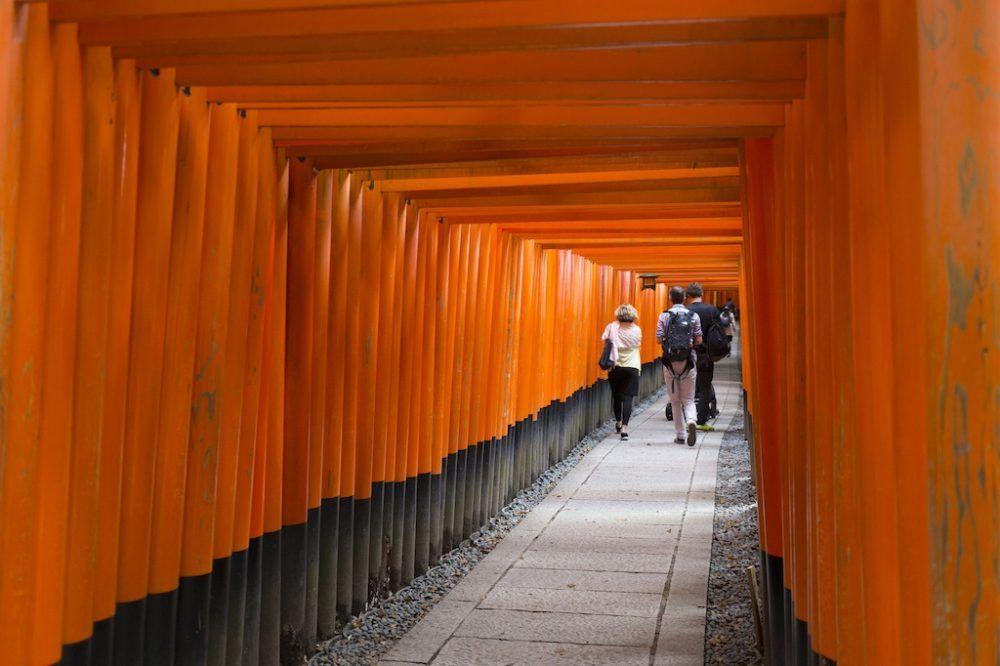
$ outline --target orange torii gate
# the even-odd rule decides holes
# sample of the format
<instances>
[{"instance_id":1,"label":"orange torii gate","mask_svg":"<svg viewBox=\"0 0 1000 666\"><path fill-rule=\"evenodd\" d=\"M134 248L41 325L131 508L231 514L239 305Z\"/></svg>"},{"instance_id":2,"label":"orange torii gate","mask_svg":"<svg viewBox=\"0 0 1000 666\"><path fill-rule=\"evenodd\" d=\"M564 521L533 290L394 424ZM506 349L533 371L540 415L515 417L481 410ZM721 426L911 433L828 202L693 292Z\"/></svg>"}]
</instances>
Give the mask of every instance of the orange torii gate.
<instances>
[{"instance_id":1,"label":"orange torii gate","mask_svg":"<svg viewBox=\"0 0 1000 666\"><path fill-rule=\"evenodd\" d=\"M3 663L278 663L328 636L377 595L405 584L473 531L605 417L605 383L595 363L602 327L622 301L636 304L646 331L642 393L661 382L650 328L671 284L700 280L717 301L733 298L741 309L744 384L755 458L770 663L996 663L1000 647L997 289L997 9L989 3L876 0L715 0L697 3L620 0L226 0L0 0L0 653ZM656 289L640 290L640 273L657 274Z\"/></svg>"}]
</instances>

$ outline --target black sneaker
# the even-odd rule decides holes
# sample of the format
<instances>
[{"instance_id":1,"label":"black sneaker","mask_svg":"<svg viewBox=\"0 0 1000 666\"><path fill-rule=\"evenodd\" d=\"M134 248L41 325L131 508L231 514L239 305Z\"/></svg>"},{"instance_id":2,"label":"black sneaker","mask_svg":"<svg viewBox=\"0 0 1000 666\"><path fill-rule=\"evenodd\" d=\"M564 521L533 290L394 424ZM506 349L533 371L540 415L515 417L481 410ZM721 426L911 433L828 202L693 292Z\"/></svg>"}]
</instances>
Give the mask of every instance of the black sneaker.
<instances>
[{"instance_id":1,"label":"black sneaker","mask_svg":"<svg viewBox=\"0 0 1000 666\"><path fill-rule=\"evenodd\" d=\"M629 433L624 431L620 433L620 437L622 441L625 441L629 439Z\"/></svg>"},{"instance_id":2,"label":"black sneaker","mask_svg":"<svg viewBox=\"0 0 1000 666\"><path fill-rule=\"evenodd\" d=\"M697 430L697 426L695 422L689 422L687 425L687 444L692 447L696 445Z\"/></svg>"},{"instance_id":3,"label":"black sneaker","mask_svg":"<svg viewBox=\"0 0 1000 666\"><path fill-rule=\"evenodd\" d=\"M686 439L682 436L679 435L675 437L675 443L684 444Z\"/></svg>"}]
</instances>

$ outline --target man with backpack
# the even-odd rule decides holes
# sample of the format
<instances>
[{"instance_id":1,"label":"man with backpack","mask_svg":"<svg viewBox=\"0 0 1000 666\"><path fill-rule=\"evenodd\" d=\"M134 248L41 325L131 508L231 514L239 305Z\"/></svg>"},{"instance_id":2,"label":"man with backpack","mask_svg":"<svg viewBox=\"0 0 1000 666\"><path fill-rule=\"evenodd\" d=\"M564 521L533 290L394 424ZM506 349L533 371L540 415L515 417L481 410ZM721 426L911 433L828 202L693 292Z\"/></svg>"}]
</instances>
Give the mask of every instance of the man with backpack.
<instances>
[{"instance_id":1,"label":"man with backpack","mask_svg":"<svg viewBox=\"0 0 1000 666\"><path fill-rule=\"evenodd\" d=\"M668 291L672 306L661 314L657 323L656 336L663 349L664 379L667 386L673 411L676 433L675 442L694 446L696 442L696 416L694 402L694 392L697 374L694 347L702 343L702 327L698 315L684 306L685 291L683 287L675 286Z\"/></svg>"},{"instance_id":2,"label":"man with backpack","mask_svg":"<svg viewBox=\"0 0 1000 666\"><path fill-rule=\"evenodd\" d=\"M714 408L715 398L714 388L712 384L714 376L714 363L728 355L730 350L730 345L725 332L726 327L716 306L703 301L704 288L697 282L693 282L685 289L689 300L688 309L698 315L702 326L703 341L695 346L697 358L697 380L695 390L695 398L697 413L697 426L699 430L711 431L715 428L707 422L719 414Z\"/></svg>"}]
</instances>

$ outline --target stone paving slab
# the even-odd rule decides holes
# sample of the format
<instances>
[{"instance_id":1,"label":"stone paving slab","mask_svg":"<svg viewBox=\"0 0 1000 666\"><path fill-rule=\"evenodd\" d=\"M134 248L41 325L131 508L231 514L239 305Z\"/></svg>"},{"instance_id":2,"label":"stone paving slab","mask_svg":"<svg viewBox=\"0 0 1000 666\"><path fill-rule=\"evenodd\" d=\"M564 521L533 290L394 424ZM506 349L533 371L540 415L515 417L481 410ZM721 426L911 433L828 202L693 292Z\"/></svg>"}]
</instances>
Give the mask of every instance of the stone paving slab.
<instances>
[{"instance_id":1,"label":"stone paving slab","mask_svg":"<svg viewBox=\"0 0 1000 666\"><path fill-rule=\"evenodd\" d=\"M627 490L661 490L668 489L680 492L682 499L692 478L691 469L673 471L637 472L630 474L630 482ZM577 489L572 496L579 498L585 498L585 494L596 489L601 491L614 490L622 493L621 476L623 472L618 470L609 471L601 469L594 472L590 477L586 485Z\"/></svg>"},{"instance_id":2,"label":"stone paving slab","mask_svg":"<svg viewBox=\"0 0 1000 666\"><path fill-rule=\"evenodd\" d=\"M602 500L572 499L568 500L561 514L566 515L578 514L583 518L598 518L602 520L623 520L631 523L654 524L678 524L682 522L686 504L680 499L673 501L650 501L630 500L623 496L617 500Z\"/></svg>"},{"instance_id":3,"label":"stone paving slab","mask_svg":"<svg viewBox=\"0 0 1000 666\"><path fill-rule=\"evenodd\" d=\"M566 535L559 533L547 532L538 538L532 546L532 551L558 551L581 550L598 553L661 554L673 547L675 539L669 538L634 538L625 534L614 536L595 536L582 532L572 535Z\"/></svg>"},{"instance_id":4,"label":"stone paving slab","mask_svg":"<svg viewBox=\"0 0 1000 666\"><path fill-rule=\"evenodd\" d=\"M548 529L544 533L546 537L567 537L578 536L585 537L599 534L603 538L658 539L674 539L679 529L679 525L652 525L629 523L622 521L601 522L595 521L569 521L557 519L553 520Z\"/></svg>"},{"instance_id":5,"label":"stone paving slab","mask_svg":"<svg viewBox=\"0 0 1000 666\"><path fill-rule=\"evenodd\" d=\"M475 609L455 631L456 636L513 640L537 641L600 645L646 646L651 644L656 628L656 618L557 612L532 612L528 611Z\"/></svg>"},{"instance_id":6,"label":"stone paving slab","mask_svg":"<svg viewBox=\"0 0 1000 666\"><path fill-rule=\"evenodd\" d=\"M602 553L571 551L543 551L534 550L524 553L514 566L546 569L573 569L589 571L616 571L646 573L669 572L670 566L670 558L668 553L654 555L619 553Z\"/></svg>"},{"instance_id":7,"label":"stone paving slab","mask_svg":"<svg viewBox=\"0 0 1000 666\"><path fill-rule=\"evenodd\" d=\"M649 662L649 651L644 647L637 647L593 645L580 645L568 643L536 642L464 638L453 638L445 646L433 664L453 666L493 666L500 664L507 666L545 666L549 665L598 666L609 664L628 666L647 666Z\"/></svg>"},{"instance_id":8,"label":"stone paving slab","mask_svg":"<svg viewBox=\"0 0 1000 666\"><path fill-rule=\"evenodd\" d=\"M616 592L635 592L661 595L667 579L667 574L624 572L597 572L573 570L539 570L527 568L512 568L496 583L497 587L513 587L569 589Z\"/></svg>"},{"instance_id":9,"label":"stone paving slab","mask_svg":"<svg viewBox=\"0 0 1000 666\"><path fill-rule=\"evenodd\" d=\"M674 426L664 418L664 397L632 421L630 440L623 442L614 433L596 446L467 577L385 656L384 664L699 664L703 663L706 596L713 524L716 470L722 436L739 404L740 389L734 360L716 366L715 385L721 413L714 432L700 433L697 447L674 444Z\"/></svg>"},{"instance_id":10,"label":"stone paving slab","mask_svg":"<svg viewBox=\"0 0 1000 666\"><path fill-rule=\"evenodd\" d=\"M674 486L667 484L659 490L630 488L626 490L603 487L586 487L579 490L574 494L573 499L584 499L618 501L639 501L670 502L683 499L690 484L690 480L681 484Z\"/></svg>"},{"instance_id":11,"label":"stone paving slab","mask_svg":"<svg viewBox=\"0 0 1000 666\"><path fill-rule=\"evenodd\" d=\"M643 617L657 617L661 600L661 593L646 593L595 591L572 589L545 589L499 586L494 588L477 607L481 608L613 615Z\"/></svg>"},{"instance_id":12,"label":"stone paving slab","mask_svg":"<svg viewBox=\"0 0 1000 666\"><path fill-rule=\"evenodd\" d=\"M440 648L475 608L477 602L467 601L456 601L446 598L436 605L431 613L426 616L396 644L386 656L386 660L406 661L420 663L429 663Z\"/></svg>"}]
</instances>

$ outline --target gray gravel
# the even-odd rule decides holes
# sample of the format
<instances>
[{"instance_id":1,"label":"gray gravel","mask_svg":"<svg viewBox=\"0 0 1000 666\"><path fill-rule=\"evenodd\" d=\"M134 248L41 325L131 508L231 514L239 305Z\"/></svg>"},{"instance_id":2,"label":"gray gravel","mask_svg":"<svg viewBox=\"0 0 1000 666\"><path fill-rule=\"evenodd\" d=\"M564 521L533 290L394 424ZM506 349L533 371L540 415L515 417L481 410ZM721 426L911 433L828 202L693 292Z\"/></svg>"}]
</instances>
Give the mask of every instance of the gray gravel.
<instances>
[{"instance_id":1,"label":"gray gravel","mask_svg":"<svg viewBox=\"0 0 1000 666\"><path fill-rule=\"evenodd\" d=\"M442 556L438 564L403 588L348 623L340 634L317 646L318 651L309 661L310 666L374 664L440 600L528 514L584 456L614 430L614 420L608 420L582 440L565 458L548 469L528 488L522 491L481 529L457 548ZM634 407L633 417L648 408L665 391L662 387Z\"/></svg>"},{"instance_id":2,"label":"gray gravel","mask_svg":"<svg viewBox=\"0 0 1000 666\"><path fill-rule=\"evenodd\" d=\"M762 664L761 657L756 648L755 629L746 572L747 566L759 566L758 552L759 546L756 494L751 475L750 453L743 428L743 414L741 408L723 438L718 460L715 517L709 583L705 646L705 664Z\"/></svg>"}]
</instances>

